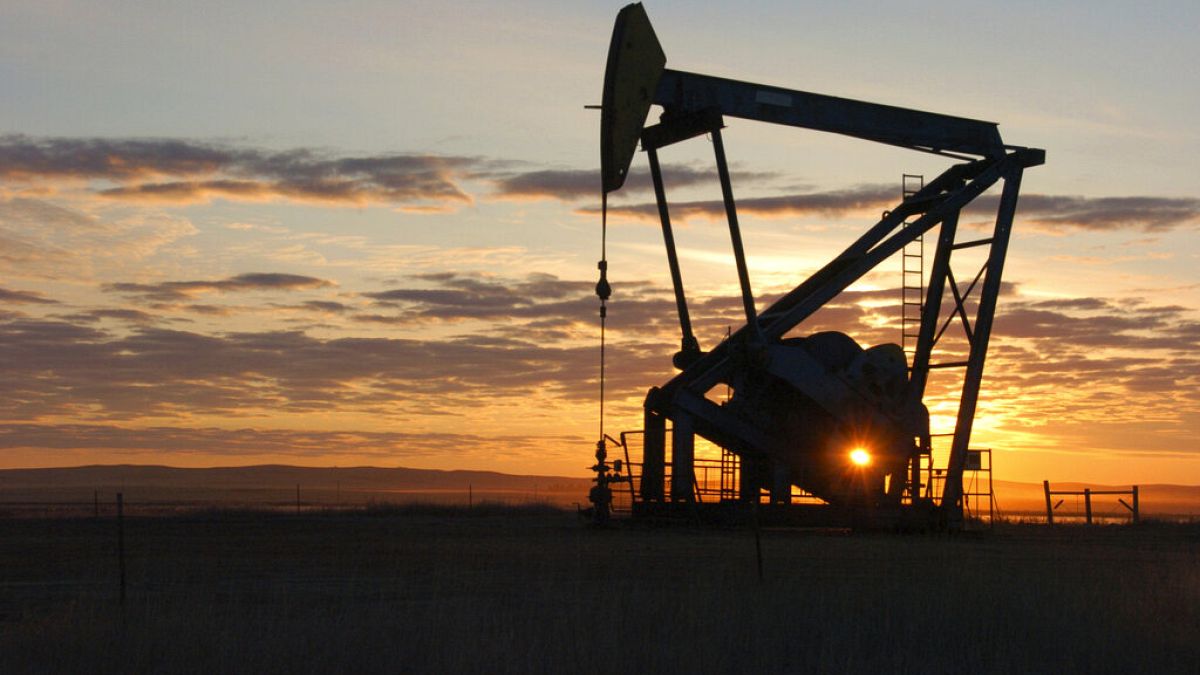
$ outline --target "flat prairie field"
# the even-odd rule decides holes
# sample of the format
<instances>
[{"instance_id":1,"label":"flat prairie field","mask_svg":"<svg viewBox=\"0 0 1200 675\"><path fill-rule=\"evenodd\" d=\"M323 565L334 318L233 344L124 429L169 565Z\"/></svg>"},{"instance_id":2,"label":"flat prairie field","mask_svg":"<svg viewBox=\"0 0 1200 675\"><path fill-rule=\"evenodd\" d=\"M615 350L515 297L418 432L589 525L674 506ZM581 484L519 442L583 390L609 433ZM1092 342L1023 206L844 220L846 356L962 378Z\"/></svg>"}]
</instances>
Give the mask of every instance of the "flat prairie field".
<instances>
[{"instance_id":1,"label":"flat prairie field","mask_svg":"<svg viewBox=\"0 0 1200 675\"><path fill-rule=\"evenodd\" d=\"M986 532L954 535L853 534L821 530L762 530L762 577L753 530L627 525L601 530L581 526L575 515L544 507L482 507L472 509L437 507L287 514L246 511L215 511L124 519L126 599L122 602L116 518L0 518L0 673L755 673L1200 673L1200 525L1175 523L1109 526L1000 525Z\"/></svg>"}]
</instances>

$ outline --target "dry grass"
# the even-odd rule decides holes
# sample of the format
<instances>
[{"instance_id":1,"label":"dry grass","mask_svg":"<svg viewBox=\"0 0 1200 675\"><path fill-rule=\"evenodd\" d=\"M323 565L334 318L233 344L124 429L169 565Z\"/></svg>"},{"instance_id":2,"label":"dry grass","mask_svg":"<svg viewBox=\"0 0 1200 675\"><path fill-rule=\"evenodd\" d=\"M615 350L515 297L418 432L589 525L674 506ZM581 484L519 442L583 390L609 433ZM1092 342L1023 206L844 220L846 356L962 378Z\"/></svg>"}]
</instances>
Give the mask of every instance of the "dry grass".
<instances>
[{"instance_id":1,"label":"dry grass","mask_svg":"<svg viewBox=\"0 0 1200 675\"><path fill-rule=\"evenodd\" d=\"M1194 525L1082 528L1010 526L986 536L837 536L814 532L764 532L765 580L757 579L752 534L738 530L647 529L591 531L560 511L399 509L292 516L234 511L127 520L129 598L123 614L116 601L115 523L110 519L27 519L0 521L0 672L690 672L1200 672L1200 528Z\"/></svg>"}]
</instances>

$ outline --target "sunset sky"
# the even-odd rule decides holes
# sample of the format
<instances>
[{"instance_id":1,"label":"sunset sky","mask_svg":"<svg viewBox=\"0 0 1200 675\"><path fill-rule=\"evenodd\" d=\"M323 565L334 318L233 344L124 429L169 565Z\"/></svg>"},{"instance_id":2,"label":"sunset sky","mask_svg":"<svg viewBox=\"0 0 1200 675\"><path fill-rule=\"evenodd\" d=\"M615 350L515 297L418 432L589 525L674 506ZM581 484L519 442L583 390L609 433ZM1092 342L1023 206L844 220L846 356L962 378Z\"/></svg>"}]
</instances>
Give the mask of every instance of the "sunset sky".
<instances>
[{"instance_id":1,"label":"sunset sky","mask_svg":"<svg viewBox=\"0 0 1200 675\"><path fill-rule=\"evenodd\" d=\"M0 21L0 468L130 462L198 466L270 463L488 469L519 473L583 475L597 434L598 337L595 264L600 254L598 112L605 57L618 2L97 2L5 0ZM1200 484L1200 167L1199 4L1102 2L712 3L649 0L645 5L672 68L995 121L1008 144L1046 148L1047 164L1025 173L972 446L994 448L998 479ZM804 280L898 201L901 173L938 175L947 160L837 136L730 119L724 134L754 288L764 304ZM639 152L628 185L613 199L608 248L612 281L608 430L635 429L646 388L669 379L679 332L644 157ZM709 349L741 314L728 233L711 202L720 198L708 142L697 139L661 153L700 345ZM810 330L839 328L866 344L899 341L899 260L887 263L817 316ZM945 401L931 400L936 432L945 430ZM969 226L989 216L981 208L963 219Z\"/></svg>"}]
</instances>

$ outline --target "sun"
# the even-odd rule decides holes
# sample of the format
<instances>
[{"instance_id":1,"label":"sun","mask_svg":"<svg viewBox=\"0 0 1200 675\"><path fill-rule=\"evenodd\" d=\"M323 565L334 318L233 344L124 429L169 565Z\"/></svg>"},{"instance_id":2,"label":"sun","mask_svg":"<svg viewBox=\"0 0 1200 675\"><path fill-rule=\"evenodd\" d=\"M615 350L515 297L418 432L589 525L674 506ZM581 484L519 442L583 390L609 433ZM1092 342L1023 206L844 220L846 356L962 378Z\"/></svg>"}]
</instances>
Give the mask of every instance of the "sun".
<instances>
[{"instance_id":1,"label":"sun","mask_svg":"<svg viewBox=\"0 0 1200 675\"><path fill-rule=\"evenodd\" d=\"M849 455L851 462L857 466L868 466L871 462L871 457L868 451L863 448L859 447L852 450Z\"/></svg>"}]
</instances>

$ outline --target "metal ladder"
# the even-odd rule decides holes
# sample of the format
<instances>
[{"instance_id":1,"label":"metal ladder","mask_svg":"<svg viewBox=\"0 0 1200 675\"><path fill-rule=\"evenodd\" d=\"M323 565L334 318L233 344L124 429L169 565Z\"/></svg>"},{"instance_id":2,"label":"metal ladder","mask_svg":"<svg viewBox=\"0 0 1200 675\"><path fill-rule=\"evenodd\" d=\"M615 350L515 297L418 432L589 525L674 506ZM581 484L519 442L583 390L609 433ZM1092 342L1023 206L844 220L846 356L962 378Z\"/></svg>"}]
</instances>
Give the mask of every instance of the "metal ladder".
<instances>
[{"instance_id":1,"label":"metal ladder","mask_svg":"<svg viewBox=\"0 0 1200 675\"><path fill-rule=\"evenodd\" d=\"M902 345L907 361L911 365L919 335L924 299L924 272L923 259L924 255L923 234L902 248ZM923 175L902 174L902 200L908 200L924 187ZM901 227L907 227L909 223L905 222Z\"/></svg>"},{"instance_id":2,"label":"metal ladder","mask_svg":"<svg viewBox=\"0 0 1200 675\"><path fill-rule=\"evenodd\" d=\"M739 459L736 454L725 448L721 448L720 471L720 501L732 501L738 498L738 481Z\"/></svg>"}]
</instances>

